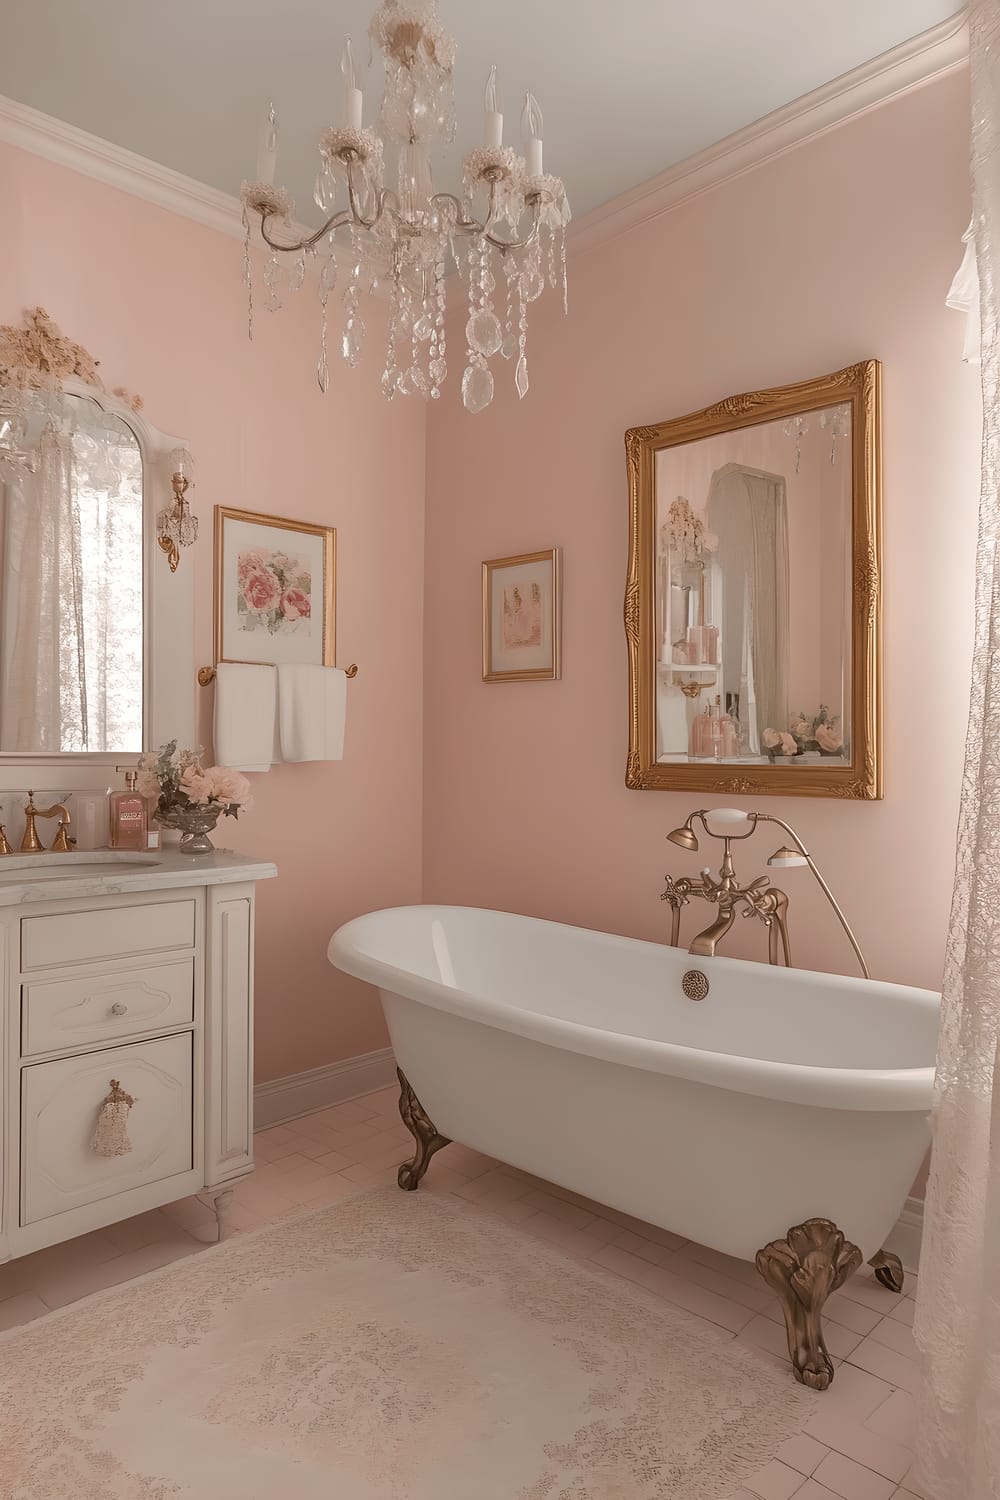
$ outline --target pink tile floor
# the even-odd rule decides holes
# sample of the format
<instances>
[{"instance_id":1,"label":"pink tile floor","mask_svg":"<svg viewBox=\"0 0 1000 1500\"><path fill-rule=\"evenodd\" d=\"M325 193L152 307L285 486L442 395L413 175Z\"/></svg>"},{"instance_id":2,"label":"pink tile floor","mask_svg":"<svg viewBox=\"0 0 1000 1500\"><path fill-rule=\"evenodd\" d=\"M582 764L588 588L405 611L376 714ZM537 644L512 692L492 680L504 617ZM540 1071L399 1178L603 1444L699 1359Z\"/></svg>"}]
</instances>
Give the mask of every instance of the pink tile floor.
<instances>
[{"instance_id":1,"label":"pink tile floor","mask_svg":"<svg viewBox=\"0 0 1000 1500\"><path fill-rule=\"evenodd\" d=\"M828 1347L838 1368L832 1387L818 1400L816 1415L733 1500L910 1500L923 1495L911 1471L917 1367L911 1330L916 1282L909 1275L903 1297L882 1288L865 1268L827 1302L825 1324ZM419 1190L462 1198L625 1278L754 1346L789 1369L780 1309L755 1268L598 1205L455 1144L436 1155ZM307 1206L326 1204L364 1184L395 1182L396 1165L409 1154L413 1142L398 1118L395 1089L387 1089L258 1133L256 1140L257 1171L237 1188L230 1224L233 1233L253 1229ZM192 1254L215 1239L215 1215L207 1199L191 1198L0 1266L0 1329L22 1324L81 1297Z\"/></svg>"}]
</instances>

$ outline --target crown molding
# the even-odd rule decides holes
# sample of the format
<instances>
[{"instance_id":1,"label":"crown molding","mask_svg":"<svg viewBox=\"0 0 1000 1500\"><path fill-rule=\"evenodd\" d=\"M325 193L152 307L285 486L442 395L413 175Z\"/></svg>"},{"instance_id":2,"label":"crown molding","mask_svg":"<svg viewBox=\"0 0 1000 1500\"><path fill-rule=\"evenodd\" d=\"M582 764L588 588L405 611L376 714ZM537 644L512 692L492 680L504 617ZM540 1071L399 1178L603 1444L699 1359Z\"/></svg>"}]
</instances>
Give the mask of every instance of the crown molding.
<instances>
[{"instance_id":1,"label":"crown molding","mask_svg":"<svg viewBox=\"0 0 1000 1500\"><path fill-rule=\"evenodd\" d=\"M964 11L926 32L791 103L593 210L570 226L569 247L577 255L649 221L704 192L895 98L965 65L968 58L968 26ZM236 237L243 236L242 209L239 199L14 100L0 96L0 142L11 144L219 232Z\"/></svg>"},{"instance_id":2,"label":"crown molding","mask_svg":"<svg viewBox=\"0 0 1000 1500\"><path fill-rule=\"evenodd\" d=\"M13 145L222 233L238 237L243 234L242 208L238 199L47 114L0 95L0 142Z\"/></svg>"},{"instance_id":3,"label":"crown molding","mask_svg":"<svg viewBox=\"0 0 1000 1500\"><path fill-rule=\"evenodd\" d=\"M779 109L600 206L570 224L568 247L577 255L651 221L699 195L847 122L968 64L968 17L964 10L927 31Z\"/></svg>"}]
</instances>

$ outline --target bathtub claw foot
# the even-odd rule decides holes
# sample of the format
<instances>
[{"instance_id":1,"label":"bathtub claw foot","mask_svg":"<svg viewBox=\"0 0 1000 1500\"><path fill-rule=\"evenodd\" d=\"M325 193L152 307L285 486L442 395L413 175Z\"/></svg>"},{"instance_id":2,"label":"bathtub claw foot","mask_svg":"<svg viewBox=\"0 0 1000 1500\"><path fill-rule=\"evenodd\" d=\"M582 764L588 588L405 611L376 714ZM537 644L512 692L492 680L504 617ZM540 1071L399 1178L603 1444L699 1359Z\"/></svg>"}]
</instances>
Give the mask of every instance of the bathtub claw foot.
<instances>
[{"instance_id":1,"label":"bathtub claw foot","mask_svg":"<svg viewBox=\"0 0 1000 1500\"><path fill-rule=\"evenodd\" d=\"M403 1122L415 1139L417 1148L412 1160L401 1165L397 1175L398 1186L403 1190L412 1191L417 1188L434 1154L443 1147L450 1144L450 1140L439 1133L425 1112L403 1072L397 1067L397 1074L400 1084L399 1110Z\"/></svg>"},{"instance_id":2,"label":"bathtub claw foot","mask_svg":"<svg viewBox=\"0 0 1000 1500\"><path fill-rule=\"evenodd\" d=\"M790 1229L784 1239L771 1242L756 1254L757 1269L779 1298L784 1314L789 1352L797 1381L820 1392L827 1389L833 1379L834 1369L823 1339L822 1309L829 1294L838 1289L862 1263L862 1254L829 1219L815 1218Z\"/></svg>"},{"instance_id":3,"label":"bathtub claw foot","mask_svg":"<svg viewBox=\"0 0 1000 1500\"><path fill-rule=\"evenodd\" d=\"M883 1286L896 1293L902 1293L904 1284L904 1271L900 1258L892 1252L881 1250L869 1261L876 1278Z\"/></svg>"}]
</instances>

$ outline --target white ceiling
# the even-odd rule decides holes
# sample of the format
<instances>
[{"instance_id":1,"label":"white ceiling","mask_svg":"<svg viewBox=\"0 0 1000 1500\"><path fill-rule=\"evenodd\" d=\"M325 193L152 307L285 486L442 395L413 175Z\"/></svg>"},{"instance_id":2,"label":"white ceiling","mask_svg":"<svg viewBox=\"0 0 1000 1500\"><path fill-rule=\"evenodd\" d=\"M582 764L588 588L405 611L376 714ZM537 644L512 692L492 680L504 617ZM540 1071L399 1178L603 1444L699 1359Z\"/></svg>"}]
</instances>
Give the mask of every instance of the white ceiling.
<instances>
[{"instance_id":1,"label":"white ceiling","mask_svg":"<svg viewBox=\"0 0 1000 1500\"><path fill-rule=\"evenodd\" d=\"M440 0L441 17L459 42L455 84L460 138L436 176L439 188L455 187L460 156L480 139L483 88L489 65L495 61L504 93L508 143L518 144L520 101L530 87L545 111L545 168L563 175L576 216L953 14L957 0L620 0L464 0ZM3 0L0 92L231 194L253 173L258 127L268 100L273 98L281 123L277 177L294 192L301 219L318 216L311 202L318 130L340 119L342 37L350 31L359 60L367 60L366 34L374 0L43 0ZM366 123L382 94L378 60L366 77Z\"/></svg>"}]
</instances>

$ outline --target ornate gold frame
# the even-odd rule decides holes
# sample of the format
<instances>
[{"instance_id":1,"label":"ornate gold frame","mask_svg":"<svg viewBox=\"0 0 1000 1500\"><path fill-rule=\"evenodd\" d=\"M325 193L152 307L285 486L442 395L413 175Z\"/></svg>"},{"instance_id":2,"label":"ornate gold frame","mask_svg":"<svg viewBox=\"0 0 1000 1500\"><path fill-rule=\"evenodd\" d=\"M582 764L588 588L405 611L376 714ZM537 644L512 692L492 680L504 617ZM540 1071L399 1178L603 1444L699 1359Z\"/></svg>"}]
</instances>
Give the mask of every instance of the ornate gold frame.
<instances>
[{"instance_id":1,"label":"ornate gold frame","mask_svg":"<svg viewBox=\"0 0 1000 1500\"><path fill-rule=\"evenodd\" d=\"M536 552L486 560L482 565L482 608L483 612L482 681L489 682L543 680L558 680L561 669L561 646L560 555L558 547ZM498 671L492 669L491 623L493 575L496 570L529 563L551 561L552 573L551 634L552 644L552 666L534 669Z\"/></svg>"},{"instance_id":2,"label":"ornate gold frame","mask_svg":"<svg viewBox=\"0 0 1000 1500\"><path fill-rule=\"evenodd\" d=\"M217 505L214 512L214 649L216 662L233 660L222 655L223 635L223 535L225 520L232 520L273 527L280 530L303 533L321 538L323 543L323 640L322 665L334 666L336 662L335 635L336 553L336 528L298 521L277 515L251 512Z\"/></svg>"},{"instance_id":3,"label":"ornate gold frame","mask_svg":"<svg viewBox=\"0 0 1000 1500\"><path fill-rule=\"evenodd\" d=\"M629 660L630 718L626 784L629 788L876 799L882 798L881 545L881 366L871 359L820 378L793 385L734 396L701 411L655 425L629 429L625 435L629 498L629 552L624 614ZM701 764L660 764L656 762L654 587L655 455L659 450L734 429L846 402L852 405L853 512L852 517L853 590L852 627L852 765L789 768L778 765L742 767Z\"/></svg>"}]
</instances>

